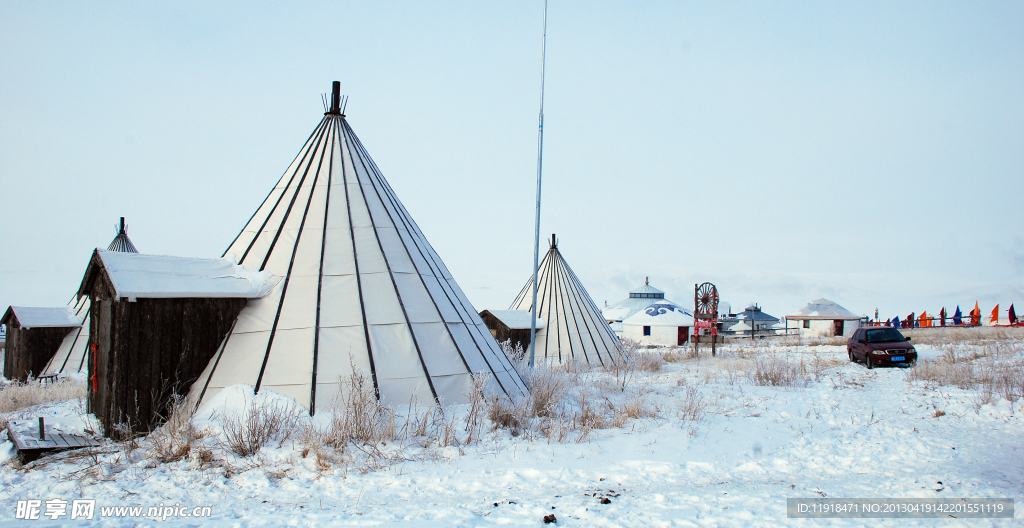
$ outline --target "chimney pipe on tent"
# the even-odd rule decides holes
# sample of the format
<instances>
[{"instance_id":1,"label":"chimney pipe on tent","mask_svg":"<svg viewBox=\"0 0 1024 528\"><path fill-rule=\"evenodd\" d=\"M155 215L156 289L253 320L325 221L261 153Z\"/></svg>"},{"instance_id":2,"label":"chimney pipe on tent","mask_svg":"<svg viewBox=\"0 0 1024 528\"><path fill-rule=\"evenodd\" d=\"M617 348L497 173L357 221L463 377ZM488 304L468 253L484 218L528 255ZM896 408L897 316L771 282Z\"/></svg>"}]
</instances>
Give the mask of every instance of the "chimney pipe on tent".
<instances>
[{"instance_id":1,"label":"chimney pipe on tent","mask_svg":"<svg viewBox=\"0 0 1024 528\"><path fill-rule=\"evenodd\" d=\"M332 101L331 106L330 113L335 114L340 114L340 81L333 81L332 86Z\"/></svg>"},{"instance_id":2,"label":"chimney pipe on tent","mask_svg":"<svg viewBox=\"0 0 1024 528\"><path fill-rule=\"evenodd\" d=\"M125 217L120 217L120 226L119 233L125 233Z\"/></svg>"}]
</instances>

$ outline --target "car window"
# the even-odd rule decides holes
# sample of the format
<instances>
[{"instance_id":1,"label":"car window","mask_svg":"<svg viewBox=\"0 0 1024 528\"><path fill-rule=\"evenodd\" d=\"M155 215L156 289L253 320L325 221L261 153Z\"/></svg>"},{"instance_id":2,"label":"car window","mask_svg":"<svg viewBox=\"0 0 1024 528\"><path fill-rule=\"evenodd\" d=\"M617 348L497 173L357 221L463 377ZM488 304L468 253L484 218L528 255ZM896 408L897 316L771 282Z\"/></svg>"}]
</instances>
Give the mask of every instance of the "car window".
<instances>
[{"instance_id":1,"label":"car window","mask_svg":"<svg viewBox=\"0 0 1024 528\"><path fill-rule=\"evenodd\" d=\"M904 342L906 340L899 331L893 328L882 328L884 329L870 330L866 331L866 341L869 343Z\"/></svg>"}]
</instances>

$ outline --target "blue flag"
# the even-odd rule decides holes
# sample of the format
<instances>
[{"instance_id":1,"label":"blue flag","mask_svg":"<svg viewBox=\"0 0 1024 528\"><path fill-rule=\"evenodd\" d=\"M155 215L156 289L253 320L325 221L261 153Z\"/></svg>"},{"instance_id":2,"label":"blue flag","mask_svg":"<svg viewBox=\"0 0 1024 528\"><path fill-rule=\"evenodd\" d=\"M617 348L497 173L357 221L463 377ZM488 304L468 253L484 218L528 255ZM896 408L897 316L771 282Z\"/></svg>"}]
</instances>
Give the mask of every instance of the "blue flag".
<instances>
[{"instance_id":1,"label":"blue flag","mask_svg":"<svg viewBox=\"0 0 1024 528\"><path fill-rule=\"evenodd\" d=\"M897 316L892 319L892 323L893 327L898 329L901 328L900 318Z\"/></svg>"},{"instance_id":2,"label":"blue flag","mask_svg":"<svg viewBox=\"0 0 1024 528\"><path fill-rule=\"evenodd\" d=\"M955 325L961 325L962 323L962 314L960 309L958 305L957 307L953 317L953 321Z\"/></svg>"}]
</instances>

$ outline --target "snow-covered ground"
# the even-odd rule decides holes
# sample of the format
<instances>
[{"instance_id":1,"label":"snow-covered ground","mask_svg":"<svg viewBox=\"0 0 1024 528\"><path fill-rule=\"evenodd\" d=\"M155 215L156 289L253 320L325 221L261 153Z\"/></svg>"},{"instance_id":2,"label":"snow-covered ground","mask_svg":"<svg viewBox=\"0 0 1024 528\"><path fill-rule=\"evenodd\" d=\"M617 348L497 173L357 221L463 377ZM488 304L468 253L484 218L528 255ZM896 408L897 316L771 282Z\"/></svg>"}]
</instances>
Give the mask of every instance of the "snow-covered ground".
<instances>
[{"instance_id":1,"label":"snow-covered ground","mask_svg":"<svg viewBox=\"0 0 1024 528\"><path fill-rule=\"evenodd\" d=\"M173 519L176 524L228 526L408 525L413 526L543 525L542 518L553 513L559 526L821 526L1020 526L1024 494L1024 400L980 399L978 390L908 381L909 369L868 369L847 361L845 346L805 346L725 350L719 357L667 362L656 372L640 372L627 386L628 398L641 399L657 416L630 420L623 426L596 430L587 435L571 430L560 444L540 434L512 437L508 430L486 428L481 441L460 447L376 446L393 458L376 466L355 447L322 466L313 455L303 456L303 441L298 433L276 440L249 459L230 454L214 433L203 441L213 450L214 461L188 458L163 465L147 456L147 442L129 456L113 442L97 457L52 457L21 468L8 441L0 448L0 525L14 525L18 499L95 499L100 506L213 506L210 519ZM786 497L882 498L982 497L1015 499L1015 519L786 519ZM801 366L801 380L790 386L757 386L749 376L758 357ZM6 417L49 415L69 429L87 427L78 401L41 405ZM615 396L611 375L603 372L577 376L599 406L603 397L621 403L626 395ZM143 517L74 521L84 525L146 525L160 522ZM218 433L217 416L200 415L196 425ZM937 358L942 350L919 344L922 359ZM696 402L704 412L687 415ZM1009 344L1021 355L1021 342ZM70 523L67 516L53 524Z\"/></svg>"}]
</instances>

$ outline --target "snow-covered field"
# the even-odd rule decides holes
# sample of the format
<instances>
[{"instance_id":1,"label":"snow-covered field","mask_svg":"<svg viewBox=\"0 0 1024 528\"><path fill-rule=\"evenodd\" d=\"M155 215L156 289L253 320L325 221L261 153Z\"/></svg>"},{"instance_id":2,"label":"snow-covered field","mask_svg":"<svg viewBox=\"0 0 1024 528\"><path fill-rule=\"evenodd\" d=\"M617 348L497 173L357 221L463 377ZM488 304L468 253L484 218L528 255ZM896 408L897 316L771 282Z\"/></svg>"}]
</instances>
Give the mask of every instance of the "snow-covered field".
<instances>
[{"instance_id":1,"label":"snow-covered field","mask_svg":"<svg viewBox=\"0 0 1024 528\"><path fill-rule=\"evenodd\" d=\"M707 526L824 525L1021 526L1024 492L1024 399L1009 400L983 386L965 388L924 380L910 380L911 369L873 369L847 362L844 345L729 346L717 357L695 359L675 351L658 370L635 372L623 391L612 373L593 371L557 373L567 385L561 418L537 419L517 436L484 420L481 440L466 444L466 407L455 411L455 441L439 448L440 432L454 415L433 420L431 444L413 435L382 445L309 448L309 427L329 428L330 416L302 420L251 457L234 456L225 444L220 416L201 413L194 423L206 432L183 460L164 464L154 459L151 440L143 440L134 451L112 441L96 452L58 455L21 467L9 441L0 445L0 524L67 524L70 519L26 521L14 519L18 499L96 499L97 520L73 522L96 526L160 524L146 516L98 518L102 506L212 506L210 519L172 519L175 524L230 526L406 525L414 526L543 525L543 516L554 514L559 526ZM786 497L889 498L981 497L1015 499L1015 519L786 519ZM963 365L979 370L996 363L1022 366L1024 342L1013 339L990 344L918 345L923 364L931 360L932 378L953 350ZM68 430L88 427L79 400L43 404L2 415L6 419L45 415ZM238 412L248 408L244 386L236 386L223 397ZM587 421L581 415L580 391L591 410L604 417ZM256 403L281 402L280 396L260 394ZM760 380L782 379L783 386L757 384ZM661 358L668 350L643 351ZM604 420L606 428L586 429Z\"/></svg>"}]
</instances>

